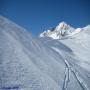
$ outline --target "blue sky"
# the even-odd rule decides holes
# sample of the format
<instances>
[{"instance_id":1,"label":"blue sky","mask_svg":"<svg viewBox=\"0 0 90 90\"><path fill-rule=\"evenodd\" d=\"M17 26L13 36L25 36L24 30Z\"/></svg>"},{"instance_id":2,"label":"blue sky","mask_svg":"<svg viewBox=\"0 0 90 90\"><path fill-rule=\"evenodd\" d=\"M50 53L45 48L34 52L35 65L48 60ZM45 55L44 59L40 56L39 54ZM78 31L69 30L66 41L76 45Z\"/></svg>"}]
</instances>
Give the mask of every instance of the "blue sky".
<instances>
[{"instance_id":1,"label":"blue sky","mask_svg":"<svg viewBox=\"0 0 90 90\"><path fill-rule=\"evenodd\" d=\"M82 27L87 25L90 24L90 0L0 0L0 15L2 15L12 20L23 27L30 31L33 35L37 35L41 32L51 27L55 27L59 22L64 21L71 25L75 27Z\"/></svg>"}]
</instances>

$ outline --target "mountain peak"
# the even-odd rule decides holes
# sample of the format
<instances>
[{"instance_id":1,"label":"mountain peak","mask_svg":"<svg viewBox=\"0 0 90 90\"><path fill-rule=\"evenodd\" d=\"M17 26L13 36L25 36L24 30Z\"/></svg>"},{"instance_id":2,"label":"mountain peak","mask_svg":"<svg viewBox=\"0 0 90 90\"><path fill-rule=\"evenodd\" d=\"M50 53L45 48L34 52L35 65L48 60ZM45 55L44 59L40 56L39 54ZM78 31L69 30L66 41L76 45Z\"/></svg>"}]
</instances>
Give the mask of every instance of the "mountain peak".
<instances>
[{"instance_id":1,"label":"mountain peak","mask_svg":"<svg viewBox=\"0 0 90 90\"><path fill-rule=\"evenodd\" d=\"M43 33L40 34L40 37L50 37L54 39L60 39L68 35L74 31L75 29L69 25L65 22L63 22L65 21L61 22L54 28L52 29L54 30L50 29L48 30L43 32Z\"/></svg>"},{"instance_id":2,"label":"mountain peak","mask_svg":"<svg viewBox=\"0 0 90 90\"><path fill-rule=\"evenodd\" d=\"M70 27L67 23L63 21L64 22L60 22L58 25L57 27L56 25L56 30L59 30L64 29L65 30L69 28Z\"/></svg>"},{"instance_id":3,"label":"mountain peak","mask_svg":"<svg viewBox=\"0 0 90 90\"><path fill-rule=\"evenodd\" d=\"M65 25L66 25L68 24L64 21L63 21L59 23L60 26Z\"/></svg>"}]
</instances>

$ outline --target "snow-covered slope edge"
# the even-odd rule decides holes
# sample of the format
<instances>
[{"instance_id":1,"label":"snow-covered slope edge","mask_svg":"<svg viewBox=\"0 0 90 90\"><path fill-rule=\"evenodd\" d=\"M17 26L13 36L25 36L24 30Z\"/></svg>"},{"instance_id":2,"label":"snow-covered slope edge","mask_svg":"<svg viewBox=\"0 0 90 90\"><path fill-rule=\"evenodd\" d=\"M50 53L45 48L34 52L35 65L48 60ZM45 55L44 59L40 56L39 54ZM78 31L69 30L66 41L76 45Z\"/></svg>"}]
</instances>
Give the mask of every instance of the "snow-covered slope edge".
<instances>
[{"instance_id":1,"label":"snow-covered slope edge","mask_svg":"<svg viewBox=\"0 0 90 90\"><path fill-rule=\"evenodd\" d=\"M3 17L0 17L0 90L89 90L90 88L89 81L90 83L90 71L85 68L84 68L79 65L82 61L79 60L79 59L73 51L74 51L72 47L66 46L68 45L63 44L64 42L59 41L55 40L51 40L51 44L50 42L46 42L46 44L42 43L46 41L48 40L47 39L44 41L43 39L42 41L34 38L31 35L31 34L24 29L20 27L19 26ZM80 47L79 45L78 43L78 47ZM87 35L86 39L88 37Z\"/></svg>"}]
</instances>

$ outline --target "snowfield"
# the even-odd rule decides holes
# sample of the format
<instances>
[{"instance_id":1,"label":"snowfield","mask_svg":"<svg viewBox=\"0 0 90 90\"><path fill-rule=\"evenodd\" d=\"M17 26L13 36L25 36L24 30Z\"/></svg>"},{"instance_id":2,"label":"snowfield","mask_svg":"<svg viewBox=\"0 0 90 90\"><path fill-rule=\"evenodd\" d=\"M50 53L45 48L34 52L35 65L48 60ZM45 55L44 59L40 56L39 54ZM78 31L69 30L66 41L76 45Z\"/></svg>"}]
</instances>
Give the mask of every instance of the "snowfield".
<instances>
[{"instance_id":1,"label":"snowfield","mask_svg":"<svg viewBox=\"0 0 90 90\"><path fill-rule=\"evenodd\" d=\"M77 34L74 34L71 36L67 38L63 39L60 38L58 39L49 38L46 36L40 38L36 38L31 35L31 33L9 20L1 16L0 17L0 90L90 90L90 25L89 25L81 30L82 29L78 29ZM72 32L73 33L73 29Z\"/></svg>"}]
</instances>

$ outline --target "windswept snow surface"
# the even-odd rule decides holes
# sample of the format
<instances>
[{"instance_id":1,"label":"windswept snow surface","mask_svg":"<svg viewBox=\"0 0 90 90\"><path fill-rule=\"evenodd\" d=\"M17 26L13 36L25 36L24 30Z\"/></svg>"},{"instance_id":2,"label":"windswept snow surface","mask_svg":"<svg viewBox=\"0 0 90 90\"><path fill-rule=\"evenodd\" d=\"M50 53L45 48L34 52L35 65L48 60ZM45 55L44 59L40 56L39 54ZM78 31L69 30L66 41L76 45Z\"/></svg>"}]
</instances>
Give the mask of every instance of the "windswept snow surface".
<instances>
[{"instance_id":1,"label":"windswept snow surface","mask_svg":"<svg viewBox=\"0 0 90 90\"><path fill-rule=\"evenodd\" d=\"M75 35L71 38L60 40L55 40L50 38L44 37L46 38L36 38L32 37L30 33L28 32L23 28L17 25L11 21L1 16L0 19L0 90L90 90L90 44L90 28L89 26L87 27L81 32Z\"/></svg>"}]
</instances>

